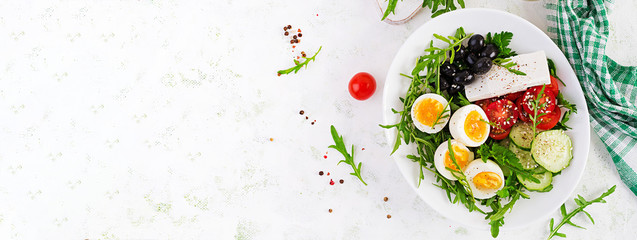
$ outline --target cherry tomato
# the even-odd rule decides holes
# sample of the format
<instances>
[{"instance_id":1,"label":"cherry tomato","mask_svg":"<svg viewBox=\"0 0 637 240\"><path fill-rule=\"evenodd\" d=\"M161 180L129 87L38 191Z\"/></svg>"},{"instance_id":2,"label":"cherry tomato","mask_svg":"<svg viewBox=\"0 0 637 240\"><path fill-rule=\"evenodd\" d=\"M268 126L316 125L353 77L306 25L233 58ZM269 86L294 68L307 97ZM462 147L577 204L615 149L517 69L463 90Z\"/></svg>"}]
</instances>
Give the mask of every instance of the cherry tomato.
<instances>
[{"instance_id":1,"label":"cherry tomato","mask_svg":"<svg viewBox=\"0 0 637 240\"><path fill-rule=\"evenodd\" d=\"M507 129L512 127L517 121L519 113L518 108L515 103L510 100L506 99L500 99L488 105L487 109L486 114L490 122L494 123L499 129Z\"/></svg>"},{"instance_id":2,"label":"cherry tomato","mask_svg":"<svg viewBox=\"0 0 637 240\"><path fill-rule=\"evenodd\" d=\"M540 96L538 113L548 113L552 111L556 106L556 101L555 94L549 88L545 88L542 96ZM534 114L534 110L531 104L537 97L543 86L537 86L528 89L522 97L522 105L525 111L530 115Z\"/></svg>"},{"instance_id":3,"label":"cherry tomato","mask_svg":"<svg viewBox=\"0 0 637 240\"><path fill-rule=\"evenodd\" d=\"M488 98L490 99L486 99L480 100L475 102L475 104L479 106L486 112L487 110L488 105L497 100L499 100L496 98Z\"/></svg>"},{"instance_id":4,"label":"cherry tomato","mask_svg":"<svg viewBox=\"0 0 637 240\"><path fill-rule=\"evenodd\" d=\"M489 135L492 139L497 140L501 140L507 137L509 134L511 130L511 128L504 129L492 128L491 129Z\"/></svg>"},{"instance_id":5,"label":"cherry tomato","mask_svg":"<svg viewBox=\"0 0 637 240\"><path fill-rule=\"evenodd\" d=\"M522 102L523 98L521 97L516 100L516 106L518 106L519 112L519 119L524 122L531 122L531 121L528 114L525 110L523 110Z\"/></svg>"},{"instance_id":6,"label":"cherry tomato","mask_svg":"<svg viewBox=\"0 0 637 240\"><path fill-rule=\"evenodd\" d=\"M519 91L521 92L510 93L504 96L504 98L515 102L517 99L521 97L524 93L524 91Z\"/></svg>"},{"instance_id":7,"label":"cherry tomato","mask_svg":"<svg viewBox=\"0 0 637 240\"><path fill-rule=\"evenodd\" d=\"M550 84L546 86L546 89L550 89L556 96L559 92L559 89L558 82L556 78L552 76L550 76L551 82Z\"/></svg>"},{"instance_id":8,"label":"cherry tomato","mask_svg":"<svg viewBox=\"0 0 637 240\"><path fill-rule=\"evenodd\" d=\"M559 121L561 117L561 110L559 107L555 107L555 109L545 115L539 117L538 119L539 123L537 126L538 129L547 130L553 128Z\"/></svg>"},{"instance_id":9,"label":"cherry tomato","mask_svg":"<svg viewBox=\"0 0 637 240\"><path fill-rule=\"evenodd\" d=\"M376 89L376 82L374 78L371 74L364 72L359 72L353 76L349 83L348 87L350 95L354 98L358 100L365 100L371 97L374 93Z\"/></svg>"}]
</instances>

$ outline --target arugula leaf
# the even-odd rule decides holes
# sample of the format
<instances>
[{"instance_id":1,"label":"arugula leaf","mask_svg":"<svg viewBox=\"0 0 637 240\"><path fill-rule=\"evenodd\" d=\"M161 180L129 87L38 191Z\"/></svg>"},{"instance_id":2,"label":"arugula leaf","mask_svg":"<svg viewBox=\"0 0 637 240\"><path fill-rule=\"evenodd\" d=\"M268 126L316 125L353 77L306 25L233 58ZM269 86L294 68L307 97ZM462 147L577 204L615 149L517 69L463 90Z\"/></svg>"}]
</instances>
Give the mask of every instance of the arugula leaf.
<instances>
[{"instance_id":1,"label":"arugula leaf","mask_svg":"<svg viewBox=\"0 0 637 240\"><path fill-rule=\"evenodd\" d=\"M433 18L444 13L452 11L457 9L454 0L423 0L422 8L427 8L431 9L432 17ZM385 11L381 20L382 22L390 13L395 14L395 9L399 0L388 0L388 5ZM464 0L455 0L461 8L465 8ZM443 6L445 8L438 9Z\"/></svg>"},{"instance_id":2,"label":"arugula leaf","mask_svg":"<svg viewBox=\"0 0 637 240\"><path fill-rule=\"evenodd\" d=\"M547 239L548 240L555 236L566 237L566 235L557 231L565 224L568 224L572 226L584 229L584 228L573 223L571 220L574 216L581 212L585 213L594 225L594 220L590 214L584 210L586 207L594 203L607 203L604 199L615 191L616 185L614 185L604 193L597 198L590 201L588 201L580 195L576 198L574 200L579 207L568 213L567 213L565 204L561 205L560 212L563 218L559 224L554 227L554 219L552 218L549 225L549 235Z\"/></svg>"},{"instance_id":3,"label":"arugula leaf","mask_svg":"<svg viewBox=\"0 0 637 240\"><path fill-rule=\"evenodd\" d=\"M552 76L559 80L564 86L566 86L562 80L557 76L556 72L556 68L554 62L549 58L547 58L547 62L550 74Z\"/></svg>"},{"instance_id":4,"label":"arugula leaf","mask_svg":"<svg viewBox=\"0 0 637 240\"><path fill-rule=\"evenodd\" d=\"M518 64L515 62L511 61L511 59L495 58L493 61L494 64L500 66L517 75L521 75L525 76L527 74L514 68Z\"/></svg>"},{"instance_id":5,"label":"arugula leaf","mask_svg":"<svg viewBox=\"0 0 637 240\"><path fill-rule=\"evenodd\" d=\"M558 93L556 97L557 103L558 106L566 108L576 113L577 113L577 110L576 105L571 103L565 99L561 92L559 93Z\"/></svg>"},{"instance_id":6,"label":"arugula leaf","mask_svg":"<svg viewBox=\"0 0 637 240\"><path fill-rule=\"evenodd\" d=\"M382 21L386 19L389 15L391 13L395 14L395 10L398 0L388 0L388 5L385 11L381 20Z\"/></svg>"},{"instance_id":7,"label":"arugula leaf","mask_svg":"<svg viewBox=\"0 0 637 240\"><path fill-rule=\"evenodd\" d=\"M353 160L354 156L354 144L351 148L352 154L350 155L347 151L347 149L344 143L342 136L339 136L337 131L333 125L331 125L331 134L335 143L334 145L330 145L329 147L337 150L343 155L345 159L338 162L337 165L344 163L348 164L352 167L354 172L349 174L357 177L364 185L367 185L363 180L360 174L361 173L362 161L357 166Z\"/></svg>"},{"instance_id":8,"label":"arugula leaf","mask_svg":"<svg viewBox=\"0 0 637 240\"><path fill-rule=\"evenodd\" d=\"M288 74L292 72L296 74L304 65L306 68L310 61L314 61L316 59L315 58L321 50L322 48L322 46L320 46L320 47L316 53L311 57L310 58L304 57L302 57L306 60L303 62L302 63L295 59L294 61L295 65L295 66L288 69L282 70L280 70L277 72L279 76L282 75Z\"/></svg>"},{"instance_id":9,"label":"arugula leaf","mask_svg":"<svg viewBox=\"0 0 637 240\"><path fill-rule=\"evenodd\" d=\"M559 129L566 130L571 129L573 128L567 126L566 123L570 118L570 116L572 112L577 113L577 109L575 104L572 104L565 99L564 98L561 92L556 96L557 102L558 107L562 107L567 109L567 110L562 118L560 122L558 122L554 129Z\"/></svg>"}]
</instances>

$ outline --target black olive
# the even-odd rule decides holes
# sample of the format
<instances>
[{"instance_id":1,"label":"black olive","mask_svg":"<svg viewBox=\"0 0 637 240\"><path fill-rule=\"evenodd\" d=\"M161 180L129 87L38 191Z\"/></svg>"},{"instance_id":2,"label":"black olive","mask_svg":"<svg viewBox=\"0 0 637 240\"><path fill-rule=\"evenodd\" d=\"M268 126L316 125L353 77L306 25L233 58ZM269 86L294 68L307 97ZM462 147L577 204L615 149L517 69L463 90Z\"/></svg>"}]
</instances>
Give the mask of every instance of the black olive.
<instances>
[{"instance_id":1,"label":"black olive","mask_svg":"<svg viewBox=\"0 0 637 240\"><path fill-rule=\"evenodd\" d=\"M475 34L469 39L468 43L468 47L470 51L476 53L484 47L484 38L483 36L479 34Z\"/></svg>"},{"instance_id":2,"label":"black olive","mask_svg":"<svg viewBox=\"0 0 637 240\"><path fill-rule=\"evenodd\" d=\"M473 53L469 53L465 58L465 62L469 65L471 65L475 64L475 63L478 59L477 55Z\"/></svg>"},{"instance_id":3,"label":"black olive","mask_svg":"<svg viewBox=\"0 0 637 240\"><path fill-rule=\"evenodd\" d=\"M445 77L444 76L440 76L440 83L439 81L440 86L440 90L445 90L449 88L450 84L449 80Z\"/></svg>"},{"instance_id":4,"label":"black olive","mask_svg":"<svg viewBox=\"0 0 637 240\"><path fill-rule=\"evenodd\" d=\"M463 60L456 60L458 61L454 61L454 66L455 64L458 68L458 71L461 70L469 69L471 67Z\"/></svg>"},{"instance_id":5,"label":"black olive","mask_svg":"<svg viewBox=\"0 0 637 240\"><path fill-rule=\"evenodd\" d=\"M478 55L480 57L487 57L492 59L496 58L499 53L500 52L498 47L496 45L492 44L487 44Z\"/></svg>"},{"instance_id":6,"label":"black olive","mask_svg":"<svg viewBox=\"0 0 637 240\"><path fill-rule=\"evenodd\" d=\"M460 45L460 48L455 51L454 59L454 63L455 63L459 60L460 60L464 59L469 52L463 45Z\"/></svg>"},{"instance_id":7,"label":"black olive","mask_svg":"<svg viewBox=\"0 0 637 240\"><path fill-rule=\"evenodd\" d=\"M452 84L448 87L450 88L446 91L451 95L454 95L463 90L464 90L464 86L455 84Z\"/></svg>"},{"instance_id":8,"label":"black olive","mask_svg":"<svg viewBox=\"0 0 637 240\"><path fill-rule=\"evenodd\" d=\"M475 77L470 71L466 70L462 70L462 71L457 72L453 79L452 78L452 83L457 85L461 85L463 86L468 84L472 82L475 78Z\"/></svg>"},{"instance_id":9,"label":"black olive","mask_svg":"<svg viewBox=\"0 0 637 240\"><path fill-rule=\"evenodd\" d=\"M451 77L453 77L456 73L459 70L457 66L454 65L447 62L446 62L442 64L440 68L440 72L445 75Z\"/></svg>"},{"instance_id":10,"label":"black olive","mask_svg":"<svg viewBox=\"0 0 637 240\"><path fill-rule=\"evenodd\" d=\"M486 57L483 57L479 59L478 60L471 68L474 73L480 75L486 73L491 69L492 65L492 61L490 58Z\"/></svg>"}]
</instances>

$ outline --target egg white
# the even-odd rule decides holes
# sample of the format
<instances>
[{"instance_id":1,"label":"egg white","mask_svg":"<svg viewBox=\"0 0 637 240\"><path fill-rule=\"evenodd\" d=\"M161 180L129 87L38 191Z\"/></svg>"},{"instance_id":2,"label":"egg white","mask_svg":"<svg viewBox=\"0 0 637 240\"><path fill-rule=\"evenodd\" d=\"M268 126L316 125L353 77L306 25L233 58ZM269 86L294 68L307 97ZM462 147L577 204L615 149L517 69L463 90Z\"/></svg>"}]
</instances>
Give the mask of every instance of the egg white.
<instances>
[{"instance_id":1,"label":"egg white","mask_svg":"<svg viewBox=\"0 0 637 240\"><path fill-rule=\"evenodd\" d=\"M412 106L411 113L411 117L416 128L423 132L431 134L436 133L442 130L446 126L449 121L450 117L448 116L444 117L439 120L440 124L437 124L432 127L423 124L416 119L415 114L415 106L420 102L426 99L432 99L439 102L441 104L447 107L442 111L447 110L449 114L451 113L450 108L448 105L448 101L443 97L437 94L432 93L424 94L417 98Z\"/></svg>"},{"instance_id":2,"label":"egg white","mask_svg":"<svg viewBox=\"0 0 637 240\"><path fill-rule=\"evenodd\" d=\"M474 104L470 104L462 107L455 111L451 117L449 125L449 129L452 137L456 140L462 143L466 146L471 147L477 147L483 144L487 140L490 130L490 125L487 124L487 131L483 139L479 141L473 141L466 133L464 129L464 124L469 113L473 111L477 111L485 121L488 121L488 117L484 111L480 106Z\"/></svg>"},{"instance_id":3,"label":"egg white","mask_svg":"<svg viewBox=\"0 0 637 240\"><path fill-rule=\"evenodd\" d=\"M466 177L473 194L475 198L480 199L487 199L495 196L497 191L503 188L505 180L502 170L499 165L494 162L490 160L484 162L480 159L475 159L474 161L470 162L464 170L464 174ZM501 186L497 189L491 189L483 190L476 187L473 181L474 177L481 172L492 172L498 175L502 182Z\"/></svg>"},{"instance_id":4,"label":"egg white","mask_svg":"<svg viewBox=\"0 0 637 240\"><path fill-rule=\"evenodd\" d=\"M434 154L434 163L435 167L440 174L444 177L450 180L458 180L451 171L447 170L445 166L444 158L449 149L448 148L448 141L445 141L437 148ZM466 146L459 142L454 140L450 140L453 147L454 146L458 146L463 149L469 152L469 156L468 163L470 163L474 158L474 153L469 150Z\"/></svg>"}]
</instances>

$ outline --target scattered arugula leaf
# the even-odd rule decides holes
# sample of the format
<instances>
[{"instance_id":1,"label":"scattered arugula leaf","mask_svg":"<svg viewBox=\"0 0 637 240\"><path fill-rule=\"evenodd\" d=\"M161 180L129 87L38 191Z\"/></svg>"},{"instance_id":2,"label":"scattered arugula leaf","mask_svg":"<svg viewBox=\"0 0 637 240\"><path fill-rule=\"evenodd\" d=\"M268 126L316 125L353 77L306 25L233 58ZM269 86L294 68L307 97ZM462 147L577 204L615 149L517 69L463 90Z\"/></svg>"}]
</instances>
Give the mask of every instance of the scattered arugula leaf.
<instances>
[{"instance_id":1,"label":"scattered arugula leaf","mask_svg":"<svg viewBox=\"0 0 637 240\"><path fill-rule=\"evenodd\" d=\"M337 165L344 163L348 164L352 167L354 172L349 174L357 177L364 185L367 185L362 178L360 174L361 172L362 162L359 162L358 167L354 161L354 144L351 148L352 154L350 155L347 151L347 149L344 143L342 136L339 136L337 131L333 125L331 125L331 134L335 143L334 145L330 145L329 147L337 150L343 155L345 159L338 162Z\"/></svg>"},{"instance_id":2,"label":"scattered arugula leaf","mask_svg":"<svg viewBox=\"0 0 637 240\"><path fill-rule=\"evenodd\" d=\"M316 59L315 58L321 50L322 48L322 46L320 46L320 47L316 53L311 57L310 58L304 57L302 57L306 60L303 62L302 63L295 59L294 61L295 65L295 66L288 69L282 70L280 70L277 72L279 76L287 74L292 73L292 72L296 74L304 65L307 69L307 65L308 65L310 61L314 61Z\"/></svg>"},{"instance_id":3,"label":"scattered arugula leaf","mask_svg":"<svg viewBox=\"0 0 637 240\"><path fill-rule=\"evenodd\" d=\"M574 216L581 212L586 214L593 224L595 223L591 215L583 209L594 203L607 203L604 199L615 191L616 185L614 185L604 193L597 198L590 201L588 201L580 195L576 198L573 199L579 207L568 213L567 212L565 204L561 205L560 211L563 218L559 224L554 227L554 219L552 218L549 225L549 235L547 239L548 240L555 236L562 237L566 237L566 235L557 231L565 224L568 224L572 226L584 229L586 229L573 223L571 220Z\"/></svg>"},{"instance_id":4,"label":"scattered arugula leaf","mask_svg":"<svg viewBox=\"0 0 637 240\"><path fill-rule=\"evenodd\" d=\"M423 0L422 8L428 7L427 8L431 9L432 17L433 18L444 13L452 11L457 9L454 0ZM388 17L390 13L395 14L395 9L399 0L388 0L388 5L382 17L381 21ZM461 8L465 8L464 0L455 0ZM445 8L438 9L442 6Z\"/></svg>"}]
</instances>

